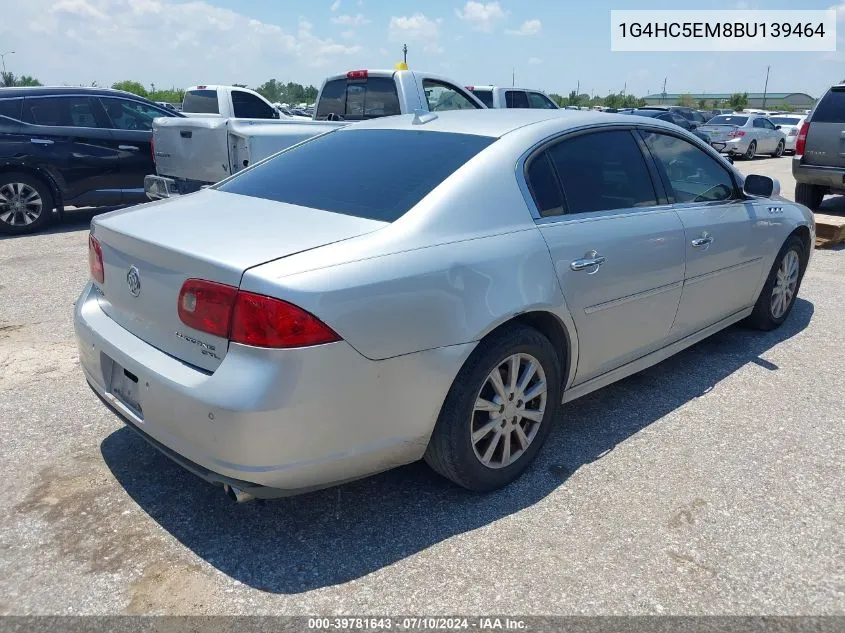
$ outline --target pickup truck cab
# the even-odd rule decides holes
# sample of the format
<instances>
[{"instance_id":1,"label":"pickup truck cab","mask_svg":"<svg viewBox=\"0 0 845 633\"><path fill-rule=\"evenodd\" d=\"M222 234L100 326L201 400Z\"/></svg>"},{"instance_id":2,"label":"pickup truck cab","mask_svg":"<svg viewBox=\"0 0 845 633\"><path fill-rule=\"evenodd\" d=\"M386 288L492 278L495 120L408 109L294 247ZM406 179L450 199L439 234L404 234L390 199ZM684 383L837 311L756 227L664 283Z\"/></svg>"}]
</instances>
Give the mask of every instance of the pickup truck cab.
<instances>
[{"instance_id":1,"label":"pickup truck cab","mask_svg":"<svg viewBox=\"0 0 845 633\"><path fill-rule=\"evenodd\" d=\"M407 69L401 63L395 70L355 70L329 77L324 82L318 95L313 120L223 117L222 112L238 113L234 100L245 98L233 89L229 91L232 101L232 111L226 111L226 99L215 86L199 86L187 92L182 113L188 116L174 124L172 120L158 119L153 124L154 153L157 174L145 177L145 191L150 199L166 198L193 192L224 179L256 162L303 141L352 122L393 115L463 109L484 109L485 105L468 90L445 78ZM187 95L196 91L213 93L198 96L209 100L205 107ZM197 117L191 114L191 110L202 110Z\"/></svg>"},{"instance_id":2,"label":"pickup truck cab","mask_svg":"<svg viewBox=\"0 0 845 633\"><path fill-rule=\"evenodd\" d=\"M546 94L538 90L509 87L501 87L489 86L467 86L469 90L489 108L519 108L542 109L555 109L559 108Z\"/></svg>"},{"instance_id":3,"label":"pickup truck cab","mask_svg":"<svg viewBox=\"0 0 845 633\"><path fill-rule=\"evenodd\" d=\"M280 119L280 113L272 104L255 91L235 86L211 85L199 85L189 88L185 93L182 105L182 112L187 116L195 116L202 115L228 118L259 119Z\"/></svg>"}]
</instances>

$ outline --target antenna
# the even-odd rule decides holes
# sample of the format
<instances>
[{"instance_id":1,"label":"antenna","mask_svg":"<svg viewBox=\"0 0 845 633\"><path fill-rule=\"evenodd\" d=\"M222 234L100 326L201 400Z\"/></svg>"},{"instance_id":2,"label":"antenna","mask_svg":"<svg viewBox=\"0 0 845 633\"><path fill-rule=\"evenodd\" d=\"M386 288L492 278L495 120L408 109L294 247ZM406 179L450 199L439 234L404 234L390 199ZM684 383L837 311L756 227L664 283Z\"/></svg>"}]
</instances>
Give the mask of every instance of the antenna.
<instances>
[{"instance_id":1,"label":"antenna","mask_svg":"<svg viewBox=\"0 0 845 633\"><path fill-rule=\"evenodd\" d=\"M403 60L406 65L407 63L407 57L408 49L407 44L403 44Z\"/></svg>"}]
</instances>

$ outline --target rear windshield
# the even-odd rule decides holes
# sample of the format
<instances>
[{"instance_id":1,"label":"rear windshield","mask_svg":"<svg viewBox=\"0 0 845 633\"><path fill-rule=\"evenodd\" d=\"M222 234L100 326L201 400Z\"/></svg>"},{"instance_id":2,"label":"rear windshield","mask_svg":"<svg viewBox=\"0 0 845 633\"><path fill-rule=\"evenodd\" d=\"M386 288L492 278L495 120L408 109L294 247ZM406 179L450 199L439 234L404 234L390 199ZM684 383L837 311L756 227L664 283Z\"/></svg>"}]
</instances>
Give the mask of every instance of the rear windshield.
<instances>
[{"instance_id":1,"label":"rear windshield","mask_svg":"<svg viewBox=\"0 0 845 633\"><path fill-rule=\"evenodd\" d=\"M769 120L773 123L777 125L798 125L801 119L796 117L783 117L779 116L777 117L769 117Z\"/></svg>"},{"instance_id":2,"label":"rear windshield","mask_svg":"<svg viewBox=\"0 0 845 633\"><path fill-rule=\"evenodd\" d=\"M706 123L709 125L734 125L742 127L748 122L748 117L744 116L726 115L720 115L711 119Z\"/></svg>"},{"instance_id":3,"label":"rear windshield","mask_svg":"<svg viewBox=\"0 0 845 633\"><path fill-rule=\"evenodd\" d=\"M414 206L449 176L496 139L490 137L451 133L401 130L343 130L322 135L280 154L243 172L217 187L221 191L266 199L392 223Z\"/></svg>"},{"instance_id":4,"label":"rear windshield","mask_svg":"<svg viewBox=\"0 0 845 633\"><path fill-rule=\"evenodd\" d=\"M836 90L830 90L820 101L812 115L812 122L831 123L845 123L845 90L840 89Z\"/></svg>"},{"instance_id":5,"label":"rear windshield","mask_svg":"<svg viewBox=\"0 0 845 633\"><path fill-rule=\"evenodd\" d=\"M473 94L488 108L493 108L493 90L486 90L478 89L476 90L472 90Z\"/></svg>"},{"instance_id":6,"label":"rear windshield","mask_svg":"<svg viewBox=\"0 0 845 633\"><path fill-rule=\"evenodd\" d=\"M186 92L183 101L182 111L188 113L204 113L219 114L217 90L193 90Z\"/></svg>"},{"instance_id":7,"label":"rear windshield","mask_svg":"<svg viewBox=\"0 0 845 633\"><path fill-rule=\"evenodd\" d=\"M324 86L317 105L316 119L321 120L338 117L343 120L361 120L401 114L401 110L395 83L392 77L372 77L365 80L356 80L340 79L329 81Z\"/></svg>"}]
</instances>

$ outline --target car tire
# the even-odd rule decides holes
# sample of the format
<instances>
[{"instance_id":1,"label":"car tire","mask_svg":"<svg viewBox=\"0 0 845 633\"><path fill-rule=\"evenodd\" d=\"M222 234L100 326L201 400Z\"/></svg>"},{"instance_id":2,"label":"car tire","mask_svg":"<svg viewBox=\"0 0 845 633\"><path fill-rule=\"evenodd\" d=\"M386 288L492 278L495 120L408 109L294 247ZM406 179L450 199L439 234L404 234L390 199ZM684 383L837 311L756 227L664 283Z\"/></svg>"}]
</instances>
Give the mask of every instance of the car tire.
<instances>
[{"instance_id":1,"label":"car tire","mask_svg":"<svg viewBox=\"0 0 845 633\"><path fill-rule=\"evenodd\" d=\"M825 194L825 189L821 186L804 183L797 183L795 190L795 201L805 206L814 211L818 209L821 205Z\"/></svg>"},{"instance_id":2,"label":"car tire","mask_svg":"<svg viewBox=\"0 0 845 633\"><path fill-rule=\"evenodd\" d=\"M785 148L785 143L782 141L780 141L774 153L770 155L775 158L779 158L784 154Z\"/></svg>"},{"instance_id":3,"label":"car tire","mask_svg":"<svg viewBox=\"0 0 845 633\"><path fill-rule=\"evenodd\" d=\"M495 333L473 352L456 377L444 402L424 457L425 461L438 473L465 488L479 492L491 491L503 487L518 478L534 459L548 435L560 403L561 377L560 360L551 342L536 329L522 325L514 325ZM525 402L518 396L539 391L541 382L545 382L545 391ZM511 389L510 373L513 367L517 367L516 389ZM494 371L498 374L505 399L495 388ZM520 385L531 373L529 366L535 363L535 371L525 385ZM520 411L533 414L533 418L521 417ZM506 444L511 457L506 461ZM514 451L521 453L514 457Z\"/></svg>"},{"instance_id":4,"label":"car tire","mask_svg":"<svg viewBox=\"0 0 845 633\"><path fill-rule=\"evenodd\" d=\"M751 141L747 150L743 155L744 160L752 160L756 154L757 145L755 141Z\"/></svg>"},{"instance_id":5,"label":"car tire","mask_svg":"<svg viewBox=\"0 0 845 633\"><path fill-rule=\"evenodd\" d=\"M40 179L29 174L21 172L9 172L0 175L0 233L17 235L31 233L44 229L52 220L52 213L54 206L53 196L49 187Z\"/></svg>"},{"instance_id":6,"label":"car tire","mask_svg":"<svg viewBox=\"0 0 845 633\"><path fill-rule=\"evenodd\" d=\"M747 324L756 329L766 331L777 328L786 320L792 309L798 294L807 262L804 242L797 236L793 235L784 244L777 255L751 315L747 318ZM779 302L778 297L784 298L784 303Z\"/></svg>"}]
</instances>

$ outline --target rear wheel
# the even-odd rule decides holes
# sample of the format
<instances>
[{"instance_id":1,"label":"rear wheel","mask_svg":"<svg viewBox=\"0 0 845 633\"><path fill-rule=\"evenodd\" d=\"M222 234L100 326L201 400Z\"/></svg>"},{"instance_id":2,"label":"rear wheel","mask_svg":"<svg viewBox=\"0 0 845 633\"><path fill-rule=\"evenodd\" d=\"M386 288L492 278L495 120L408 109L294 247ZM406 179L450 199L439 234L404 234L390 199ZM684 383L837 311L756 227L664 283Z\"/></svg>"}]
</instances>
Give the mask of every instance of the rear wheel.
<instances>
[{"instance_id":1,"label":"rear wheel","mask_svg":"<svg viewBox=\"0 0 845 633\"><path fill-rule=\"evenodd\" d=\"M518 478L534 459L549 433L554 415L560 403L560 364L554 348L548 339L534 329L523 325L515 325L494 335L475 350L457 376L444 403L425 455L425 460L436 471L459 485L474 491L490 491L504 486Z\"/></svg>"},{"instance_id":2,"label":"rear wheel","mask_svg":"<svg viewBox=\"0 0 845 633\"><path fill-rule=\"evenodd\" d=\"M12 172L0 175L0 232L10 234L22 234L35 232L44 228L49 224L52 218L53 200L50 190L43 181L25 173Z\"/></svg>"},{"instance_id":3,"label":"rear wheel","mask_svg":"<svg viewBox=\"0 0 845 633\"><path fill-rule=\"evenodd\" d=\"M772 155L772 157L778 158L782 156L784 152L785 144L783 140L781 140L778 144L778 145L775 151Z\"/></svg>"},{"instance_id":4,"label":"rear wheel","mask_svg":"<svg viewBox=\"0 0 845 633\"><path fill-rule=\"evenodd\" d=\"M795 190L795 201L813 210L817 210L821 206L825 193L825 189L819 186L805 183L797 183Z\"/></svg>"},{"instance_id":5,"label":"rear wheel","mask_svg":"<svg viewBox=\"0 0 845 633\"><path fill-rule=\"evenodd\" d=\"M771 330L780 326L786 319L791 311L798 293L803 276L806 261L804 243L799 237L793 235L785 243L778 254L752 313L748 319L749 325L761 330Z\"/></svg>"},{"instance_id":6,"label":"rear wheel","mask_svg":"<svg viewBox=\"0 0 845 633\"><path fill-rule=\"evenodd\" d=\"M753 159L756 154L757 145L755 141L751 141L747 150L743 156L745 160L749 160Z\"/></svg>"}]
</instances>

